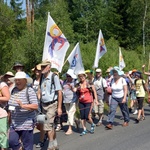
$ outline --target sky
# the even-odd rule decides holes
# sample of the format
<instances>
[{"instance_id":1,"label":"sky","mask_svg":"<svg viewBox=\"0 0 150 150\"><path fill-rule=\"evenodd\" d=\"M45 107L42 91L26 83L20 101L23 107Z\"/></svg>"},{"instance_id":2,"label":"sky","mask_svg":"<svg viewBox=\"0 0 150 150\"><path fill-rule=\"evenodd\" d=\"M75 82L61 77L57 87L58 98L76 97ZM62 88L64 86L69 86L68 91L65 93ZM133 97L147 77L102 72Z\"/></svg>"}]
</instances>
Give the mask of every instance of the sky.
<instances>
[{"instance_id":1,"label":"sky","mask_svg":"<svg viewBox=\"0 0 150 150\"><path fill-rule=\"evenodd\" d=\"M19 2L23 1L22 9L24 10L26 6L25 5L25 0L20 0ZM6 1L9 6L11 0L4 0L5 3Z\"/></svg>"}]
</instances>

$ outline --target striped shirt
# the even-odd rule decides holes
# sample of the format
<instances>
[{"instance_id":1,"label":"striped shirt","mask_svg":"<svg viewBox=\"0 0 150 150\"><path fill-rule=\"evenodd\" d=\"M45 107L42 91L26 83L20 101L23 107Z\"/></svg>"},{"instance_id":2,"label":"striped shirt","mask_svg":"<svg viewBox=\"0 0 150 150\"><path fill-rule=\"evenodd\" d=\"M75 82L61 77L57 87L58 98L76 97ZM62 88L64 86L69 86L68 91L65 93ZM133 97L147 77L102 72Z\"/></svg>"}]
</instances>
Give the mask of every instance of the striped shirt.
<instances>
[{"instance_id":1,"label":"striped shirt","mask_svg":"<svg viewBox=\"0 0 150 150\"><path fill-rule=\"evenodd\" d=\"M26 88L20 91L15 87L12 92L11 95L11 97L9 101L9 106L14 106L15 108L15 110L13 111L11 111L11 116L12 122L11 126L15 128L17 130L33 130L34 125L35 121L35 117L36 115L35 111L31 111L21 108L16 101L17 100L21 100L22 104L36 104L38 105L37 97L35 92L30 86L27 91L27 88Z\"/></svg>"}]
</instances>

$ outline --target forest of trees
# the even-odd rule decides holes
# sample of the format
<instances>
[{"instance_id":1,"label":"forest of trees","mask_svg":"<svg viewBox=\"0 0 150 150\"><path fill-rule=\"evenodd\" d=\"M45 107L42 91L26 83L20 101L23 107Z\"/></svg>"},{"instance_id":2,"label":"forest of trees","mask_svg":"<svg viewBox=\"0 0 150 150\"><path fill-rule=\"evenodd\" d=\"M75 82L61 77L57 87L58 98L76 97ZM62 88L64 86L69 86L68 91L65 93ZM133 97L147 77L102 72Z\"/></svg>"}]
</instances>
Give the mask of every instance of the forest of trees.
<instances>
[{"instance_id":1,"label":"forest of trees","mask_svg":"<svg viewBox=\"0 0 150 150\"><path fill-rule=\"evenodd\" d=\"M142 64L146 64L148 66L149 62L150 44L150 0L0 0L0 63L1 61L0 74L2 74L11 69L14 62L18 61L24 63L26 67L26 71L30 73L30 69L34 67L35 64L41 62L43 50L48 12L62 31L70 43L70 47L67 53L66 58L69 54L77 42L79 42L81 51L82 58L85 69L92 69L93 63L94 61L99 30L101 29L104 37L107 49L107 53L99 60L99 67L105 70L110 66L118 65L119 57L119 45L122 49L122 52L126 66L125 71L131 70L135 68L141 69ZM67 63L63 68L63 72L69 68ZM23 9L23 2L27 6Z\"/></svg>"}]
</instances>

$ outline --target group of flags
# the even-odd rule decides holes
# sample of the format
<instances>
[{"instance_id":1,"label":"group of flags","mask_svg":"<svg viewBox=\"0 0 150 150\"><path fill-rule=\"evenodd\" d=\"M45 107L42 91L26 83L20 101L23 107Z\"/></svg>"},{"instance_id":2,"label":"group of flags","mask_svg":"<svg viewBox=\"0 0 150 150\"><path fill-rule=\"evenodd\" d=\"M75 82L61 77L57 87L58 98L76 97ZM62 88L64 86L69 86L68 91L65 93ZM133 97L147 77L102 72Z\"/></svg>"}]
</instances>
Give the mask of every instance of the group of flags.
<instances>
[{"instance_id":1,"label":"group of flags","mask_svg":"<svg viewBox=\"0 0 150 150\"><path fill-rule=\"evenodd\" d=\"M44 47L43 51L43 55L42 60L47 60L51 61L52 66L50 67L57 69L60 73L62 70L62 68L64 64L64 60L66 55L66 53L70 45L68 41L62 32L56 24L48 12L48 17L47 26L46 30ZM69 68L69 69L73 69L75 74L78 74L79 71L84 71L84 67L82 61L82 60L79 43L77 43L72 51L68 57L66 61L68 61L70 65ZM94 64L93 67L93 68L97 68L98 66L99 60L107 51L102 32L100 29L99 33L96 51ZM121 49L119 49L119 66L121 70L125 67L125 65L121 51Z\"/></svg>"}]
</instances>

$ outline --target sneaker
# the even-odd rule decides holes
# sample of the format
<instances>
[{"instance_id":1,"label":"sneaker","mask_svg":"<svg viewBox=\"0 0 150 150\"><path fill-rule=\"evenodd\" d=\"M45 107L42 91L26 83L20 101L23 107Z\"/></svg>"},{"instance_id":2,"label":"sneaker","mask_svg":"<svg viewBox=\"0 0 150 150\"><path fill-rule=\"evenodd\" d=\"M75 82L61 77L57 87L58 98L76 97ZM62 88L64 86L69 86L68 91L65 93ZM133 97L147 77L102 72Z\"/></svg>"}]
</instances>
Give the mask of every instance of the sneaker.
<instances>
[{"instance_id":1,"label":"sneaker","mask_svg":"<svg viewBox=\"0 0 150 150\"><path fill-rule=\"evenodd\" d=\"M37 143L36 148L42 148L44 146L44 142L38 142L38 145Z\"/></svg>"},{"instance_id":2,"label":"sneaker","mask_svg":"<svg viewBox=\"0 0 150 150\"><path fill-rule=\"evenodd\" d=\"M92 133L93 134L95 130L95 124L92 124L91 127L90 133Z\"/></svg>"},{"instance_id":3,"label":"sneaker","mask_svg":"<svg viewBox=\"0 0 150 150\"><path fill-rule=\"evenodd\" d=\"M62 128L60 124L59 123L56 127L56 129L55 129L57 132L61 130L61 128Z\"/></svg>"},{"instance_id":4,"label":"sneaker","mask_svg":"<svg viewBox=\"0 0 150 150\"><path fill-rule=\"evenodd\" d=\"M138 112L138 110L135 110L133 114L134 115L136 115Z\"/></svg>"},{"instance_id":5,"label":"sneaker","mask_svg":"<svg viewBox=\"0 0 150 150\"><path fill-rule=\"evenodd\" d=\"M87 130L85 130L79 135L82 136L87 134Z\"/></svg>"}]
</instances>

